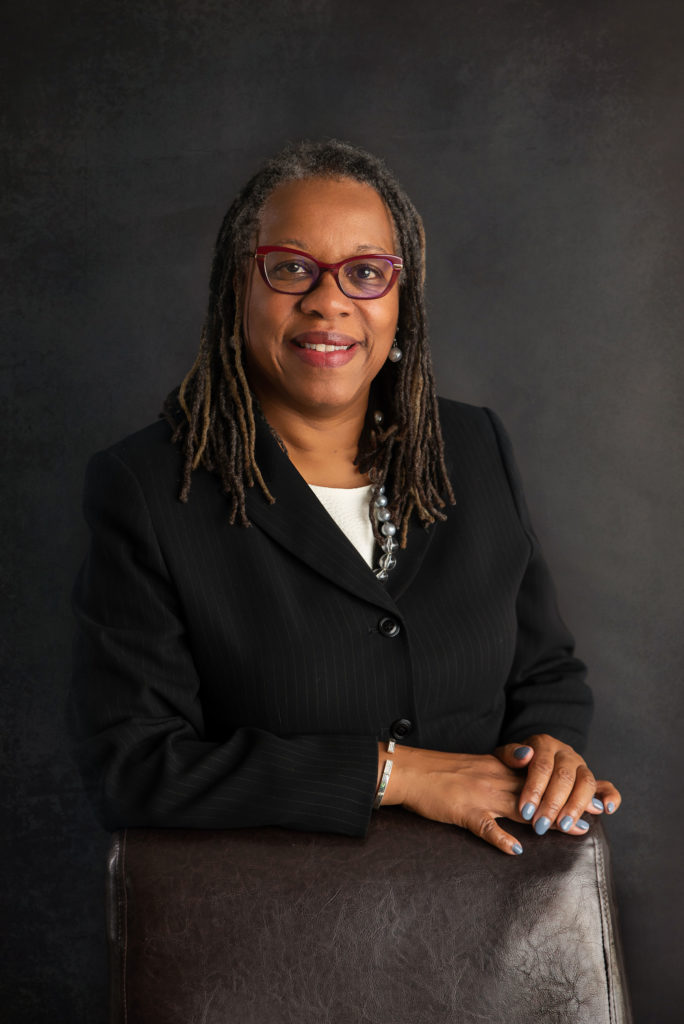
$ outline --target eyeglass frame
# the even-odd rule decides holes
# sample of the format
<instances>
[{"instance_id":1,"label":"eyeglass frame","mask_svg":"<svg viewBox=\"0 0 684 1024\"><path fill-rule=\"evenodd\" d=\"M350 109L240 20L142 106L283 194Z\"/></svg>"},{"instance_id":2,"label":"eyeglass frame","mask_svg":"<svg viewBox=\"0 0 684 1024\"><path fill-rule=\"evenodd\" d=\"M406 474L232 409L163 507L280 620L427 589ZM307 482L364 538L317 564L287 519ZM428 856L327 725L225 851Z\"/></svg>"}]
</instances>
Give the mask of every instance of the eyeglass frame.
<instances>
[{"instance_id":1,"label":"eyeglass frame","mask_svg":"<svg viewBox=\"0 0 684 1024\"><path fill-rule=\"evenodd\" d=\"M391 290L404 267L403 258L388 253L364 253L346 258L336 263L326 263L315 258L307 252L286 246L258 246L253 256L256 261L261 276L267 286L272 290L280 294L299 295L306 295L315 289L320 281L323 271L329 270L342 294L351 299L364 301L376 299L383 297ZM307 289L301 291L290 291L276 288L268 279L264 265L265 257L272 252L282 252L294 254L305 258L316 265L318 271L318 275ZM340 270L345 264L365 259L384 259L392 264L392 272L389 283L385 289L376 295L348 295L340 284L339 275Z\"/></svg>"}]
</instances>

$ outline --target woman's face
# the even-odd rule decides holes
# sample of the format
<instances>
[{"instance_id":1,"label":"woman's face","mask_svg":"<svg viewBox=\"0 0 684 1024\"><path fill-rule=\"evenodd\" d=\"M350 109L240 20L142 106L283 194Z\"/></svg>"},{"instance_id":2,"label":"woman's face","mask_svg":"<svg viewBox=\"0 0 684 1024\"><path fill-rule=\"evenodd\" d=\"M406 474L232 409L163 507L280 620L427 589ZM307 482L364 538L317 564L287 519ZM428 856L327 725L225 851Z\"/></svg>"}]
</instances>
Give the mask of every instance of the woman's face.
<instances>
[{"instance_id":1,"label":"woman's face","mask_svg":"<svg viewBox=\"0 0 684 1024\"><path fill-rule=\"evenodd\" d=\"M313 291L299 296L272 291L261 277L253 260L246 286L244 326L248 378L267 415L273 409L320 417L338 413L365 414L370 384L387 359L397 326L399 291L396 285L382 298L363 300L351 299L341 291L331 273L323 271ZM315 178L283 184L268 197L261 214L256 245L284 245L301 250L323 262L334 263L363 252L397 254L391 217L378 193L372 187L349 179ZM337 346L333 354L310 348L314 345Z\"/></svg>"}]
</instances>

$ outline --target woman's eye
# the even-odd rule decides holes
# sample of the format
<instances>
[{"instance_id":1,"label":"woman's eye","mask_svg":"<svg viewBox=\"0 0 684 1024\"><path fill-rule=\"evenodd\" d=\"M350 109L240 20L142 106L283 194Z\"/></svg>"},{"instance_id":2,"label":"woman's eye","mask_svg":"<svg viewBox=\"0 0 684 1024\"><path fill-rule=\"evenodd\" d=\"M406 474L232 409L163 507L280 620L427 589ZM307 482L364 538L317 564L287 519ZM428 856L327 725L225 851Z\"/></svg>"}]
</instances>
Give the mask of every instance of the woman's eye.
<instances>
[{"instance_id":1,"label":"woman's eye","mask_svg":"<svg viewBox=\"0 0 684 1024\"><path fill-rule=\"evenodd\" d=\"M311 271L309 266L300 262L294 261L290 261L277 264L273 271L276 275L284 277L295 277L310 274Z\"/></svg>"},{"instance_id":2,"label":"woman's eye","mask_svg":"<svg viewBox=\"0 0 684 1024\"><path fill-rule=\"evenodd\" d=\"M351 289L355 289L358 295L373 295L382 293L390 283L392 271L392 265L389 261L372 259L349 264L345 269L345 275Z\"/></svg>"},{"instance_id":3,"label":"woman's eye","mask_svg":"<svg viewBox=\"0 0 684 1024\"><path fill-rule=\"evenodd\" d=\"M350 272L358 281L370 281L382 276L379 268L371 264L355 264Z\"/></svg>"}]
</instances>

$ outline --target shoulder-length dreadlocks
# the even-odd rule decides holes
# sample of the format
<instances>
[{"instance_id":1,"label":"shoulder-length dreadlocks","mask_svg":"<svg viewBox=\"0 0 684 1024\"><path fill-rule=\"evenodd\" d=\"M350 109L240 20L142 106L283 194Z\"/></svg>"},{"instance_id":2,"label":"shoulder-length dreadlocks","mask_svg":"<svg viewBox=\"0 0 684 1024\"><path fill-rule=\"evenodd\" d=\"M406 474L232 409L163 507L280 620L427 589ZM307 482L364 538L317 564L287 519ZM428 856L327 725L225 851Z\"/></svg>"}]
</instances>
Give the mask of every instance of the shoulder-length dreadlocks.
<instances>
[{"instance_id":1,"label":"shoulder-length dreadlocks","mask_svg":"<svg viewBox=\"0 0 684 1024\"><path fill-rule=\"evenodd\" d=\"M398 364L387 363L373 381L369 411L359 443L357 463L361 472L369 474L375 489L385 486L393 522L397 524L400 546L405 547L409 520L414 510L425 525L444 518L445 502L455 503L446 469L427 334L424 297L425 243L422 222L411 201L381 160L352 145L333 140L322 142L307 141L287 147L264 165L234 200L225 217L216 242L210 282L209 307L196 360L181 385L167 397L162 413L173 427L172 441L181 443L185 460L179 499L188 500L192 471L200 465L217 474L231 503L230 522L249 526L245 505L245 488L258 484L268 502L274 500L255 460L255 398L251 392L243 361L242 307L249 255L253 250L260 214L268 196L282 183L316 177L345 178L370 185L382 197L392 216L398 248L405 264L399 282L400 292L397 341L404 355ZM373 409L383 409L385 417L382 425L374 424ZM370 515L378 539L375 517Z\"/></svg>"}]
</instances>

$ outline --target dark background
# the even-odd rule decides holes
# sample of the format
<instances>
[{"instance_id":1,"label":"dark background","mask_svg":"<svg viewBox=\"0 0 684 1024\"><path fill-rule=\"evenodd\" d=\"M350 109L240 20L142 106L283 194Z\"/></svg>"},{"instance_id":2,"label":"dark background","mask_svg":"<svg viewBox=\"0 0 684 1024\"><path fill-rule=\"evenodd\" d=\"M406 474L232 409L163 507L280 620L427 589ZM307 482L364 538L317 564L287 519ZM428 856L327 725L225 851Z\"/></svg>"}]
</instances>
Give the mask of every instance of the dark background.
<instances>
[{"instance_id":1,"label":"dark background","mask_svg":"<svg viewBox=\"0 0 684 1024\"><path fill-rule=\"evenodd\" d=\"M609 824L637 1024L681 1021L682 927L682 579L684 575L682 354L684 3L487 0L478 3L394 2L159 0L35 0L6 8L6 146L2 167L8 321L2 426L5 637L2 720L9 805L3 817L3 950L8 973L0 998L3 1021L103 1024L106 1016L102 879L107 838L92 818L70 759L63 718L69 675L70 587L87 542L78 504L87 455L154 419L163 397L192 362L204 311L211 248L223 211L243 180L286 139L337 135L385 156L424 215L428 237L429 303L437 376L442 394L495 407L512 433L538 531L556 575L563 611L591 668L598 707L589 757L596 772L621 784L625 806Z\"/></svg>"}]
</instances>

